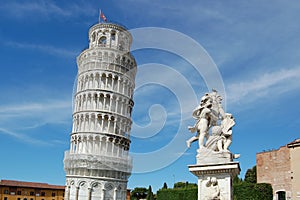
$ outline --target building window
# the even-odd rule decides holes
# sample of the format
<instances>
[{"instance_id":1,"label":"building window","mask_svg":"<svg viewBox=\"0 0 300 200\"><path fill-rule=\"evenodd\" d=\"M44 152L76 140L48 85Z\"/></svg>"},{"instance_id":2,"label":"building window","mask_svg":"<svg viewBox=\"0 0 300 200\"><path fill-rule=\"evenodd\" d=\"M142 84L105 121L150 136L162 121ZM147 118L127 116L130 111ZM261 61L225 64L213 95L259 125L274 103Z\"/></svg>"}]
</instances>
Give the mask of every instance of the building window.
<instances>
[{"instance_id":1,"label":"building window","mask_svg":"<svg viewBox=\"0 0 300 200\"><path fill-rule=\"evenodd\" d=\"M30 196L34 196L34 192L30 192Z\"/></svg>"},{"instance_id":2,"label":"building window","mask_svg":"<svg viewBox=\"0 0 300 200\"><path fill-rule=\"evenodd\" d=\"M21 191L17 191L17 195L21 195Z\"/></svg>"},{"instance_id":3,"label":"building window","mask_svg":"<svg viewBox=\"0 0 300 200\"><path fill-rule=\"evenodd\" d=\"M30 200L33 200L33 198L30 198Z\"/></svg>"},{"instance_id":4,"label":"building window","mask_svg":"<svg viewBox=\"0 0 300 200\"><path fill-rule=\"evenodd\" d=\"M55 193L53 191L52 193L52 197L55 197Z\"/></svg>"},{"instance_id":5,"label":"building window","mask_svg":"<svg viewBox=\"0 0 300 200\"><path fill-rule=\"evenodd\" d=\"M17 198L17 200L21 200L21 198Z\"/></svg>"},{"instance_id":6,"label":"building window","mask_svg":"<svg viewBox=\"0 0 300 200\"><path fill-rule=\"evenodd\" d=\"M8 190L4 190L4 194L9 194L9 191Z\"/></svg>"},{"instance_id":7,"label":"building window","mask_svg":"<svg viewBox=\"0 0 300 200\"><path fill-rule=\"evenodd\" d=\"M41 196L45 196L45 192L41 192Z\"/></svg>"},{"instance_id":8,"label":"building window","mask_svg":"<svg viewBox=\"0 0 300 200\"><path fill-rule=\"evenodd\" d=\"M106 38L107 37L103 36L99 39L99 44L101 45L105 45L106 43Z\"/></svg>"},{"instance_id":9,"label":"building window","mask_svg":"<svg viewBox=\"0 0 300 200\"><path fill-rule=\"evenodd\" d=\"M111 40L113 40L113 42L116 38L116 33L114 32L112 33L111 34Z\"/></svg>"},{"instance_id":10,"label":"building window","mask_svg":"<svg viewBox=\"0 0 300 200\"><path fill-rule=\"evenodd\" d=\"M4 200L7 200L9 198L5 197L4 196Z\"/></svg>"},{"instance_id":11,"label":"building window","mask_svg":"<svg viewBox=\"0 0 300 200\"><path fill-rule=\"evenodd\" d=\"M277 193L277 199L280 200L286 200L286 192L284 191L280 191L278 192Z\"/></svg>"},{"instance_id":12,"label":"building window","mask_svg":"<svg viewBox=\"0 0 300 200\"><path fill-rule=\"evenodd\" d=\"M27 198L22 199L25 200L27 200Z\"/></svg>"}]
</instances>

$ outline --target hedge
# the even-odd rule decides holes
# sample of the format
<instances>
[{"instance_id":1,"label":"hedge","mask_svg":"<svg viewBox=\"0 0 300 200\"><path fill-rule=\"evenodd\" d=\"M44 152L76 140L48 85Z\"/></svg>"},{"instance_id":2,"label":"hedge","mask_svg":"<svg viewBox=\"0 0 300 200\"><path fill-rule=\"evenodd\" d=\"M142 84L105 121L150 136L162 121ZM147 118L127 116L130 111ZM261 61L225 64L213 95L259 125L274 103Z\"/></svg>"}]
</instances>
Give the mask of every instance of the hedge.
<instances>
[{"instance_id":1,"label":"hedge","mask_svg":"<svg viewBox=\"0 0 300 200\"><path fill-rule=\"evenodd\" d=\"M195 188L179 189L162 189L157 192L157 200L197 200L198 198L198 189L196 186Z\"/></svg>"},{"instance_id":2,"label":"hedge","mask_svg":"<svg viewBox=\"0 0 300 200\"><path fill-rule=\"evenodd\" d=\"M234 200L272 200L273 198L273 190L271 185L266 183L260 183L256 184L244 182L241 183L233 185L233 192Z\"/></svg>"}]
</instances>

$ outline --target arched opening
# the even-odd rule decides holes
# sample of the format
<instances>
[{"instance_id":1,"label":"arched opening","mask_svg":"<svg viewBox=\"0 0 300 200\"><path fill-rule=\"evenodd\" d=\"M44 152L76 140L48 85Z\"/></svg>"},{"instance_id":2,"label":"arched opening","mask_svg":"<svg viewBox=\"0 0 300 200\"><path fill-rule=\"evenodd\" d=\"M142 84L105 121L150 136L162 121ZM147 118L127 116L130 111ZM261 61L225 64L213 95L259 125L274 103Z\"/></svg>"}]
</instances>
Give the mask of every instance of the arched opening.
<instances>
[{"instance_id":1,"label":"arched opening","mask_svg":"<svg viewBox=\"0 0 300 200\"><path fill-rule=\"evenodd\" d=\"M103 36L101 37L100 38L98 42L100 46L101 44L101 46L106 44L107 40L105 36Z\"/></svg>"},{"instance_id":2,"label":"arched opening","mask_svg":"<svg viewBox=\"0 0 300 200\"><path fill-rule=\"evenodd\" d=\"M111 34L111 40L114 41L116 40L116 32L113 31Z\"/></svg>"},{"instance_id":3,"label":"arched opening","mask_svg":"<svg viewBox=\"0 0 300 200\"><path fill-rule=\"evenodd\" d=\"M114 198L114 190L112 189L114 189L113 185L109 184L108 184L106 185L105 186L105 199L108 199L109 200Z\"/></svg>"}]
</instances>

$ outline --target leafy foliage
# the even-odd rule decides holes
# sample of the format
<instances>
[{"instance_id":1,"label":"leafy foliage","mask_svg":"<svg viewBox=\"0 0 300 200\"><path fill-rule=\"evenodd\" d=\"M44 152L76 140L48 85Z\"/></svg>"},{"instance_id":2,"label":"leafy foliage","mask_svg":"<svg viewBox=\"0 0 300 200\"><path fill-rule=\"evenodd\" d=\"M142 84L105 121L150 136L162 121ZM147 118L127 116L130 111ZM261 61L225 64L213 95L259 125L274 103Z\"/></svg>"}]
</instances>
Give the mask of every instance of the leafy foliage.
<instances>
[{"instance_id":1,"label":"leafy foliage","mask_svg":"<svg viewBox=\"0 0 300 200\"><path fill-rule=\"evenodd\" d=\"M142 187L135 187L137 188L133 188L135 189L131 191L131 200L138 200L143 199L147 197L147 189Z\"/></svg>"},{"instance_id":2,"label":"leafy foliage","mask_svg":"<svg viewBox=\"0 0 300 200\"><path fill-rule=\"evenodd\" d=\"M234 200L272 200L273 198L273 190L271 185L266 183L262 183L256 184L245 182L240 182L242 183L234 184L233 187L233 192Z\"/></svg>"},{"instance_id":3,"label":"leafy foliage","mask_svg":"<svg viewBox=\"0 0 300 200\"><path fill-rule=\"evenodd\" d=\"M174 189L181 189L192 188L197 187L197 184L193 183L183 182L178 182L174 184Z\"/></svg>"},{"instance_id":4,"label":"leafy foliage","mask_svg":"<svg viewBox=\"0 0 300 200\"><path fill-rule=\"evenodd\" d=\"M168 189L167 183L165 181L162 189Z\"/></svg>"},{"instance_id":5,"label":"leafy foliage","mask_svg":"<svg viewBox=\"0 0 300 200\"><path fill-rule=\"evenodd\" d=\"M173 189L169 189L168 190L167 185L165 182L163 188L158 191L157 194L157 200L197 200L198 198L198 189L197 184L185 182L178 182L174 184L174 188Z\"/></svg>"},{"instance_id":6,"label":"leafy foliage","mask_svg":"<svg viewBox=\"0 0 300 200\"><path fill-rule=\"evenodd\" d=\"M233 179L233 184L237 184L242 182L243 180L236 175Z\"/></svg>"},{"instance_id":7,"label":"leafy foliage","mask_svg":"<svg viewBox=\"0 0 300 200\"><path fill-rule=\"evenodd\" d=\"M147 196L146 199L149 200L154 200L154 195L153 194L151 185L150 185L147 192Z\"/></svg>"},{"instance_id":8,"label":"leafy foliage","mask_svg":"<svg viewBox=\"0 0 300 200\"><path fill-rule=\"evenodd\" d=\"M257 183L256 167L255 165L252 169L248 169L245 175L245 177L244 181L243 181L237 177L234 178L233 183L233 199L236 200L272 200L273 198L273 190L271 184L265 183Z\"/></svg>"},{"instance_id":9,"label":"leafy foliage","mask_svg":"<svg viewBox=\"0 0 300 200\"><path fill-rule=\"evenodd\" d=\"M157 192L157 200L197 200L198 198L198 188L196 187L192 188L180 189L162 189Z\"/></svg>"},{"instance_id":10,"label":"leafy foliage","mask_svg":"<svg viewBox=\"0 0 300 200\"><path fill-rule=\"evenodd\" d=\"M255 185L254 188L257 194L259 194L259 195L257 199L266 200L272 200L273 198L273 190L271 184L265 183L259 183Z\"/></svg>"},{"instance_id":11,"label":"leafy foliage","mask_svg":"<svg viewBox=\"0 0 300 200\"><path fill-rule=\"evenodd\" d=\"M257 183L257 176L256 171L256 167L255 165L252 169L248 169L245 175L245 177L244 181L249 183L253 183L253 184Z\"/></svg>"}]
</instances>

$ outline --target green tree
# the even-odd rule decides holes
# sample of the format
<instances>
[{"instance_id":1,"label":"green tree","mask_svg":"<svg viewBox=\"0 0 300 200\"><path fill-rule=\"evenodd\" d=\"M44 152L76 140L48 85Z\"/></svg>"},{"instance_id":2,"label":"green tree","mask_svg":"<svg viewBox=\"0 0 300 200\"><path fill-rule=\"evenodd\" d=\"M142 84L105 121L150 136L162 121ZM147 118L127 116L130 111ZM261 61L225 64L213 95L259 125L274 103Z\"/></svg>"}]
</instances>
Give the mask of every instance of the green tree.
<instances>
[{"instance_id":1,"label":"green tree","mask_svg":"<svg viewBox=\"0 0 300 200\"><path fill-rule=\"evenodd\" d=\"M252 168L247 170L246 174L245 175L244 181L240 179L236 176L233 181L233 199L236 200L272 200L273 198L273 190L271 184L265 183L257 183L256 166Z\"/></svg>"},{"instance_id":2,"label":"green tree","mask_svg":"<svg viewBox=\"0 0 300 200\"><path fill-rule=\"evenodd\" d=\"M242 182L243 180L242 179L237 176L239 175L236 175L233 179L233 184L237 184Z\"/></svg>"},{"instance_id":3,"label":"green tree","mask_svg":"<svg viewBox=\"0 0 300 200\"><path fill-rule=\"evenodd\" d=\"M248 169L245 175L245 177L244 181L248 183L253 183L253 184L257 183L256 167L255 165L252 169Z\"/></svg>"},{"instance_id":4,"label":"green tree","mask_svg":"<svg viewBox=\"0 0 300 200\"><path fill-rule=\"evenodd\" d=\"M186 183L184 182L179 182L175 183L173 188L176 189L182 189L186 187Z\"/></svg>"},{"instance_id":5,"label":"green tree","mask_svg":"<svg viewBox=\"0 0 300 200\"><path fill-rule=\"evenodd\" d=\"M131 200L138 200L143 199L147 197L147 189L142 187L136 187L136 189L135 187L133 191L132 189L131 196Z\"/></svg>"},{"instance_id":6,"label":"green tree","mask_svg":"<svg viewBox=\"0 0 300 200\"><path fill-rule=\"evenodd\" d=\"M196 187L192 188L186 188L168 189L161 189L158 191L157 192L157 200L197 200L198 198L198 188Z\"/></svg>"},{"instance_id":7,"label":"green tree","mask_svg":"<svg viewBox=\"0 0 300 200\"><path fill-rule=\"evenodd\" d=\"M163 189L168 189L167 183L165 182L164 182L162 190Z\"/></svg>"},{"instance_id":8,"label":"green tree","mask_svg":"<svg viewBox=\"0 0 300 200\"><path fill-rule=\"evenodd\" d=\"M174 184L174 189L183 189L197 187L197 184L193 183L185 182L178 182Z\"/></svg>"},{"instance_id":9,"label":"green tree","mask_svg":"<svg viewBox=\"0 0 300 200\"><path fill-rule=\"evenodd\" d=\"M271 184L263 183L256 184L250 183L243 181L245 182L243 182L236 184L233 185L233 192L234 200L272 200L273 198L273 192Z\"/></svg>"},{"instance_id":10,"label":"green tree","mask_svg":"<svg viewBox=\"0 0 300 200\"><path fill-rule=\"evenodd\" d=\"M154 195L153 194L151 185L150 184L147 192L147 196L146 199L149 200L154 200Z\"/></svg>"}]
</instances>

